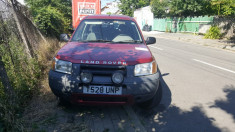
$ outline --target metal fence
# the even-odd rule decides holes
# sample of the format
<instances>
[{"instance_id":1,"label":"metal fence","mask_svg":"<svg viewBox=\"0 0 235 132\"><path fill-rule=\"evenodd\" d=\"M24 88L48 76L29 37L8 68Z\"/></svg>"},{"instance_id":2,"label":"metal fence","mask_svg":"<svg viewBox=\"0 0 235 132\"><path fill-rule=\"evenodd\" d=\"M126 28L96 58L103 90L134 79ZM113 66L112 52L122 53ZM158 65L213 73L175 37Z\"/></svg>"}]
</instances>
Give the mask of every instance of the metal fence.
<instances>
[{"instance_id":1,"label":"metal fence","mask_svg":"<svg viewBox=\"0 0 235 132\"><path fill-rule=\"evenodd\" d=\"M224 17L210 16L200 16L198 17L190 17L182 18L178 17L168 18L157 18L153 20L153 26L152 30L166 32L181 32L200 33L206 33L206 31L212 26L210 25L215 25L219 27L221 31L223 37L235 39L235 22L234 24L235 18Z\"/></svg>"},{"instance_id":2,"label":"metal fence","mask_svg":"<svg viewBox=\"0 0 235 132\"><path fill-rule=\"evenodd\" d=\"M153 28L153 30L159 31L174 32L189 32L198 33L201 26L202 25L209 25L213 23L213 16L202 16L198 17L192 17L180 18L176 17L172 18L162 18L154 19Z\"/></svg>"}]
</instances>

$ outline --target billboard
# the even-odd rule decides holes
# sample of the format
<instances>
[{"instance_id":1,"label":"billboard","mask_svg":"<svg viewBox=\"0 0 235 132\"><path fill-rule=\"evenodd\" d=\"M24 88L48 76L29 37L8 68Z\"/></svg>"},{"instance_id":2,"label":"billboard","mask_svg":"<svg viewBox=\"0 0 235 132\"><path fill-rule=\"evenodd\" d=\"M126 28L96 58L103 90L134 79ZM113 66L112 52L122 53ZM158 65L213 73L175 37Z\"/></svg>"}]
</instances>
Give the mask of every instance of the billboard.
<instances>
[{"instance_id":1,"label":"billboard","mask_svg":"<svg viewBox=\"0 0 235 132\"><path fill-rule=\"evenodd\" d=\"M100 0L72 0L72 8L73 24L73 28L76 28L81 20L86 16L88 15L99 14L101 13L100 4Z\"/></svg>"}]
</instances>

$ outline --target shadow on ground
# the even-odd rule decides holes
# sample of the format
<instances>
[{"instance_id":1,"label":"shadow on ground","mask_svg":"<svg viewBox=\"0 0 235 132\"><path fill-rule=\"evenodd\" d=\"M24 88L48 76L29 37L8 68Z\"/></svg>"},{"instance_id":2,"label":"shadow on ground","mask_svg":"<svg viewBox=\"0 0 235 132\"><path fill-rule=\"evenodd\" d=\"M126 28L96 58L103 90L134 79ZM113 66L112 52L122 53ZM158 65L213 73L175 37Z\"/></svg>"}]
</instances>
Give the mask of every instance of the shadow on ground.
<instances>
[{"instance_id":1,"label":"shadow on ground","mask_svg":"<svg viewBox=\"0 0 235 132\"><path fill-rule=\"evenodd\" d=\"M156 131L163 132L170 132L174 131L187 132L217 132L222 131L211 124L216 119L208 118L204 113L204 109L200 105L194 107L189 111L185 111L176 106L171 104L172 100L172 95L170 89L164 80L164 76L171 76L170 72L162 74L161 83L163 87L163 97L161 102L159 106L152 109L142 109L137 106L133 106L133 114L128 113L125 107L119 106L97 106L93 107L83 106L66 106L68 107L61 106L57 106L58 102L55 97L51 92L48 86L45 86L45 94L39 96L29 107L25 112L25 116L26 126L28 127L27 131L39 131L80 132L114 132L118 131L127 132L142 132L142 129L137 125L142 124L148 132L152 132ZM234 118L235 112L235 87L231 85L232 86L226 86L223 91L227 93L227 100L216 100L214 105L210 107L216 107L220 108L233 115ZM132 118L136 114L138 118ZM135 120L139 120L140 124Z\"/></svg>"},{"instance_id":2,"label":"shadow on ground","mask_svg":"<svg viewBox=\"0 0 235 132\"><path fill-rule=\"evenodd\" d=\"M213 118L209 118L205 115L202 107L200 106L196 106L191 109L191 111L184 111L182 110L178 107L171 104L171 93L170 89L164 80L164 76L161 80L161 82L163 86L163 97L160 105L150 110L143 110L136 107L133 108L136 112L140 120L148 132L153 132L157 131L162 132L170 132L174 131L187 132L200 132L204 131L213 132L217 132L221 131L221 130L213 126L212 121L214 120ZM170 76L170 74L169 73L165 74L161 74L167 76L166 75Z\"/></svg>"},{"instance_id":3,"label":"shadow on ground","mask_svg":"<svg viewBox=\"0 0 235 132\"><path fill-rule=\"evenodd\" d=\"M210 107L220 108L233 116L234 121L235 119L235 86L231 85L227 85L224 87L224 91L226 94L226 100L216 100L214 105Z\"/></svg>"}]
</instances>

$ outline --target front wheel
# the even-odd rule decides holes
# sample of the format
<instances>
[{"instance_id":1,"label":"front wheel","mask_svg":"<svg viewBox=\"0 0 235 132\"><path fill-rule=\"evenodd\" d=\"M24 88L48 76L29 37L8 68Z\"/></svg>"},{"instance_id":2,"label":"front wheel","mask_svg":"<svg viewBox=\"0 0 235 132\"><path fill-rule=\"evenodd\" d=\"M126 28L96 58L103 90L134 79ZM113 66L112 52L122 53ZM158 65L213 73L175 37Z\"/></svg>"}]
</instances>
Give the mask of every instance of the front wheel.
<instances>
[{"instance_id":1,"label":"front wheel","mask_svg":"<svg viewBox=\"0 0 235 132\"><path fill-rule=\"evenodd\" d=\"M71 103L63 98L62 97L58 97L58 105L61 106L69 106Z\"/></svg>"},{"instance_id":2,"label":"front wheel","mask_svg":"<svg viewBox=\"0 0 235 132\"><path fill-rule=\"evenodd\" d=\"M140 107L149 109L159 105L161 101L162 97L162 86L160 82L159 81L159 86L157 91L155 95L151 99L141 103L142 104L139 104Z\"/></svg>"}]
</instances>

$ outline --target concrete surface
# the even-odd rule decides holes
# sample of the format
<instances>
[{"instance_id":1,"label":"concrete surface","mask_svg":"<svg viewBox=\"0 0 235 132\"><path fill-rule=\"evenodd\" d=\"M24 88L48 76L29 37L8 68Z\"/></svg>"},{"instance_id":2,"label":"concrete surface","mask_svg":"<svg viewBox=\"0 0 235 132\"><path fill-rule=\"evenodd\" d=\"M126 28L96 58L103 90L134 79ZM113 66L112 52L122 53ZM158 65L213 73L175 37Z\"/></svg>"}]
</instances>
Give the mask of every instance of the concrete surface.
<instances>
[{"instance_id":1,"label":"concrete surface","mask_svg":"<svg viewBox=\"0 0 235 132\"><path fill-rule=\"evenodd\" d=\"M190 42L180 41L159 36L164 36L160 33L153 34L144 34L147 36L155 36L157 39L157 43L149 46L157 62L162 75L163 75L162 83L164 87L163 90L163 99L159 107L157 107L151 110L142 110L136 107L132 107L148 132L152 132L156 131L161 132L170 132L174 131L187 132L214 132L218 131L227 132L233 132L235 129L235 52L227 52L227 51L196 44ZM203 40L198 39L198 43ZM169 34L173 36L175 34Z\"/></svg>"},{"instance_id":2,"label":"concrete surface","mask_svg":"<svg viewBox=\"0 0 235 132\"><path fill-rule=\"evenodd\" d=\"M167 39L180 41L187 42L193 44L195 44L207 46L221 49L225 49L231 51L235 51L235 42L230 40L220 40L204 39L204 36L200 35L195 35L191 33L169 33L154 31L149 32L143 31L143 34L148 35L156 35L155 37L159 38L163 38Z\"/></svg>"},{"instance_id":3,"label":"concrete surface","mask_svg":"<svg viewBox=\"0 0 235 132\"><path fill-rule=\"evenodd\" d=\"M157 32L144 33L145 37L150 36L154 36L158 39L156 44L149 45L149 47L155 57L162 76L161 83L163 86L163 97L159 106L152 109L139 108L138 106L111 106L107 107L97 106L92 107L78 106L70 106L66 107L57 105L57 100L51 91L46 81L40 95L34 97L28 108L24 112L24 120L28 127L27 131L42 131L65 132L69 131L74 132L140 132L207 132L234 132L235 128L235 52L227 52L227 50L222 50L218 48L211 48L211 46L204 46L205 40L201 40L198 36L186 35L185 34L184 40L178 39L176 34L165 34ZM216 42L208 40L207 45L209 42ZM184 35L180 35L181 39Z\"/></svg>"}]
</instances>

